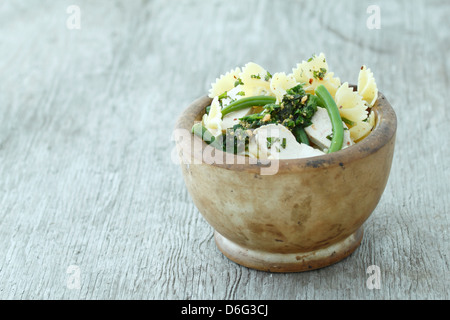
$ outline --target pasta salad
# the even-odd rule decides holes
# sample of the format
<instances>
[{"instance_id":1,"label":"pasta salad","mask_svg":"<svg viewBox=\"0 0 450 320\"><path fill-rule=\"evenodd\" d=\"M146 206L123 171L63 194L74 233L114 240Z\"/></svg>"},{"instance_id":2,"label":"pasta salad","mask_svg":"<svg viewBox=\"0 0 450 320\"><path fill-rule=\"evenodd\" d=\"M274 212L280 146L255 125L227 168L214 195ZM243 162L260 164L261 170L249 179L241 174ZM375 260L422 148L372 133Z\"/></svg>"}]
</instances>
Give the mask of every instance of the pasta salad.
<instances>
[{"instance_id":1,"label":"pasta salad","mask_svg":"<svg viewBox=\"0 0 450 320\"><path fill-rule=\"evenodd\" d=\"M347 148L365 138L373 129L375 122L375 115L372 109L378 97L378 91L372 70L362 65L358 78L357 91L346 82L342 82L329 68L325 55L321 53L297 64L290 74L280 72L272 74L261 66L253 62L249 62L242 68L236 68L220 76L211 86L209 93L212 102L206 109L201 122L194 125L192 131L209 144L224 151L259 159L293 159L317 156Z\"/></svg>"}]
</instances>

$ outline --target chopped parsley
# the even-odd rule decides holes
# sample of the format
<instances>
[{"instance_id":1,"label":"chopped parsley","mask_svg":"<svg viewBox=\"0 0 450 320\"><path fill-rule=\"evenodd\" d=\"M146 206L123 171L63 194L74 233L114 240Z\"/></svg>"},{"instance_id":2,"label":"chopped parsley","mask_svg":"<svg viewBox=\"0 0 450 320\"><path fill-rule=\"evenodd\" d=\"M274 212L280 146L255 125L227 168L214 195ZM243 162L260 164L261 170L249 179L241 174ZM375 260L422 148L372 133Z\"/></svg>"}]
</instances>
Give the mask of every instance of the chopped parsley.
<instances>
[{"instance_id":1,"label":"chopped parsley","mask_svg":"<svg viewBox=\"0 0 450 320\"><path fill-rule=\"evenodd\" d=\"M271 145L275 143L280 140L278 139L280 138L274 137L268 137L266 138L267 142L267 148L269 149L273 146Z\"/></svg>"},{"instance_id":2,"label":"chopped parsley","mask_svg":"<svg viewBox=\"0 0 450 320\"><path fill-rule=\"evenodd\" d=\"M228 93L226 90L225 92L218 96L218 100L226 99L229 98Z\"/></svg>"},{"instance_id":3,"label":"chopped parsley","mask_svg":"<svg viewBox=\"0 0 450 320\"><path fill-rule=\"evenodd\" d=\"M308 94L304 91L301 85L296 86L287 90L280 104L268 104L264 106L264 109L261 113L253 114L240 118L240 123L248 129L255 129L265 124L278 123L283 125L292 131L296 126L306 127L311 125L311 119L317 110L318 100L316 96ZM266 116L270 114L270 118Z\"/></svg>"},{"instance_id":4,"label":"chopped parsley","mask_svg":"<svg viewBox=\"0 0 450 320\"><path fill-rule=\"evenodd\" d=\"M237 87L239 85L244 85L244 84L240 78L238 78L236 82L235 80L234 87Z\"/></svg>"},{"instance_id":5,"label":"chopped parsley","mask_svg":"<svg viewBox=\"0 0 450 320\"><path fill-rule=\"evenodd\" d=\"M319 71L315 70L313 72L313 76L316 80L317 79L323 80L323 79L325 76L327 72L328 71L324 68L320 68L320 70Z\"/></svg>"},{"instance_id":6,"label":"chopped parsley","mask_svg":"<svg viewBox=\"0 0 450 320\"><path fill-rule=\"evenodd\" d=\"M237 124L231 128L227 128L225 133L222 137L222 141L223 151L236 153L240 153L246 150L248 146L249 142L249 135L246 129L244 129L241 125Z\"/></svg>"},{"instance_id":7,"label":"chopped parsley","mask_svg":"<svg viewBox=\"0 0 450 320\"><path fill-rule=\"evenodd\" d=\"M265 81L269 81L272 77L272 76L267 70L267 73L265 77Z\"/></svg>"},{"instance_id":8,"label":"chopped parsley","mask_svg":"<svg viewBox=\"0 0 450 320\"><path fill-rule=\"evenodd\" d=\"M225 99L229 99L228 98L232 99L228 96L228 92L226 90L225 92L218 96L219 103L222 108L223 106L223 101L221 100ZM208 109L208 113L209 115L209 111Z\"/></svg>"},{"instance_id":9,"label":"chopped parsley","mask_svg":"<svg viewBox=\"0 0 450 320\"><path fill-rule=\"evenodd\" d=\"M266 138L267 142L267 148L270 149L274 143L281 141L280 140L280 138L276 137L268 137ZM281 144L280 144L283 149L286 149L286 145L287 143L286 138L283 138ZM275 147L278 152L280 152L279 148Z\"/></svg>"},{"instance_id":10,"label":"chopped parsley","mask_svg":"<svg viewBox=\"0 0 450 320\"><path fill-rule=\"evenodd\" d=\"M254 79L261 79L261 77L258 73L257 75L251 75L251 78Z\"/></svg>"},{"instance_id":11,"label":"chopped parsley","mask_svg":"<svg viewBox=\"0 0 450 320\"><path fill-rule=\"evenodd\" d=\"M314 55L316 54L312 55L312 57L307 60L307 62L311 62L315 57L316 59L316 55ZM323 62L324 63L326 63L326 59L324 57Z\"/></svg>"}]
</instances>

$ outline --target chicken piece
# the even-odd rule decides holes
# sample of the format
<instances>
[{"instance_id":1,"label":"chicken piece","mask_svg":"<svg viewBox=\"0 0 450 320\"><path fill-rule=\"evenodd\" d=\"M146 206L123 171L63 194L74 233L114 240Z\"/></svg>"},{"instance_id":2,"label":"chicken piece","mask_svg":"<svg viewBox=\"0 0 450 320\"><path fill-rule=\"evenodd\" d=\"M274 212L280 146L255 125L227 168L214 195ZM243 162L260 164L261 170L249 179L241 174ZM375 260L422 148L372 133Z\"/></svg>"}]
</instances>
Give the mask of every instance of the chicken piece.
<instances>
[{"instance_id":1,"label":"chicken piece","mask_svg":"<svg viewBox=\"0 0 450 320\"><path fill-rule=\"evenodd\" d=\"M320 155L324 155L325 153L319 150L313 148L305 144L298 143L295 137L289 129L281 125L273 124L269 124L258 128L253 131L253 136L249 143L249 155L252 157L262 159L294 159L318 156Z\"/></svg>"},{"instance_id":2,"label":"chicken piece","mask_svg":"<svg viewBox=\"0 0 450 320\"><path fill-rule=\"evenodd\" d=\"M319 147L320 149L324 151L330 148L331 142L330 138L332 134L332 125L326 108L318 107L316 112L311 119L312 123L309 127L305 127L305 131L312 143ZM342 150L343 149L350 146L354 144L350 136L350 133L345 123L343 123L344 127L344 134Z\"/></svg>"}]
</instances>

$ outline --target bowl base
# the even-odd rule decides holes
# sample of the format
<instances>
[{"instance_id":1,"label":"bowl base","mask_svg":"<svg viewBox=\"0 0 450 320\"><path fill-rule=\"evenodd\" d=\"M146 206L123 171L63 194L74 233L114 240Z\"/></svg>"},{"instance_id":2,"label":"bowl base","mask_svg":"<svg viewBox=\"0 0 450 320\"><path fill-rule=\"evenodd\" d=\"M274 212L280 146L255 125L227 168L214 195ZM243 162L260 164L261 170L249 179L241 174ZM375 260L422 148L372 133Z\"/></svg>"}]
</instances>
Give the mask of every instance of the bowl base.
<instances>
[{"instance_id":1,"label":"bowl base","mask_svg":"<svg viewBox=\"0 0 450 320\"><path fill-rule=\"evenodd\" d=\"M342 260L355 251L362 241L363 231L362 227L354 233L339 242L324 248L309 252L291 253L277 253L267 252L245 248L229 240L215 230L214 236L217 247L227 258L236 263L249 268L270 272L300 272L312 270L328 266Z\"/></svg>"}]
</instances>

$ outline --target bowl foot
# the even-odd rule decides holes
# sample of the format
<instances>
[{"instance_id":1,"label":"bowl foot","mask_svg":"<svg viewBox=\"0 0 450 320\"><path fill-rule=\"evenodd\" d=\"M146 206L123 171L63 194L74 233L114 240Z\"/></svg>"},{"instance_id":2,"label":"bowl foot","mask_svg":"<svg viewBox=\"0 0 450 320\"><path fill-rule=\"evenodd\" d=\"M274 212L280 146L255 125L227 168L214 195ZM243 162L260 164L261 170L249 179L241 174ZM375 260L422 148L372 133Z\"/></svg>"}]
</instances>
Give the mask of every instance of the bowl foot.
<instances>
[{"instance_id":1,"label":"bowl foot","mask_svg":"<svg viewBox=\"0 0 450 320\"><path fill-rule=\"evenodd\" d=\"M229 240L216 231L214 234L216 244L219 250L229 259L234 262L249 268L270 272L300 272L312 270L325 267L335 263L345 258L355 251L362 241L363 234L363 230L361 227L353 234L339 242L324 248L309 252L291 253L277 253L267 252L245 248Z\"/></svg>"}]
</instances>

